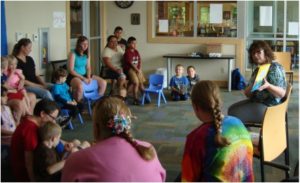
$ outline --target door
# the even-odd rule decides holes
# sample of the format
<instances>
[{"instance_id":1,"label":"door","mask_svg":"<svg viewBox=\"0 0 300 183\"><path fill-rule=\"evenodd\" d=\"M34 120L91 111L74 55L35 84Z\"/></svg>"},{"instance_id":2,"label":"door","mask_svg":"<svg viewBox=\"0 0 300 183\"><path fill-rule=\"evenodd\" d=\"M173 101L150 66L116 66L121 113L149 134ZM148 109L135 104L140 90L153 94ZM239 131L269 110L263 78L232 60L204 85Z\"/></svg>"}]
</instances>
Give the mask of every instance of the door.
<instances>
[{"instance_id":1,"label":"door","mask_svg":"<svg viewBox=\"0 0 300 183\"><path fill-rule=\"evenodd\" d=\"M78 36L82 35L86 36L89 40L89 46L91 66L92 74L100 75L99 61L100 57L101 41L100 15L100 1L70 1L67 6L70 9L69 14L70 26L69 30L70 34L70 41L69 39L70 50L74 49L75 47Z\"/></svg>"}]
</instances>

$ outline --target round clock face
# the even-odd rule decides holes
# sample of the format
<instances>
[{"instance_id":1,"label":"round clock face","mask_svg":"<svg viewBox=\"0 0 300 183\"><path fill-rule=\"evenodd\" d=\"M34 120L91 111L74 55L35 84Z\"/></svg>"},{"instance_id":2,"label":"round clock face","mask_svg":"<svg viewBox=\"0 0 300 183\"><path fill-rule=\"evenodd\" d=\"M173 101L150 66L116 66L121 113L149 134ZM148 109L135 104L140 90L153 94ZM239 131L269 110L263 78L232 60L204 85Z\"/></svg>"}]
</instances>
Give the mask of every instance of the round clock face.
<instances>
[{"instance_id":1,"label":"round clock face","mask_svg":"<svg viewBox=\"0 0 300 183\"><path fill-rule=\"evenodd\" d=\"M133 3L135 1L115 1L116 5L121 8L125 9L130 7Z\"/></svg>"}]
</instances>

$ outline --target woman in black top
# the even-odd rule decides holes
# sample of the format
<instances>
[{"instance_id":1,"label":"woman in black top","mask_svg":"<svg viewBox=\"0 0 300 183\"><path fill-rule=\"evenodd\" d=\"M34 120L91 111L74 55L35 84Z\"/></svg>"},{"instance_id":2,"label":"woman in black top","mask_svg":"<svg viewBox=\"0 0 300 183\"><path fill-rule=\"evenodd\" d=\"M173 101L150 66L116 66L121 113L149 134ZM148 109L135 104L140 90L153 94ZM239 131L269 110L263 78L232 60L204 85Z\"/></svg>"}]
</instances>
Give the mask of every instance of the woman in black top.
<instances>
[{"instance_id":1,"label":"woman in black top","mask_svg":"<svg viewBox=\"0 0 300 183\"><path fill-rule=\"evenodd\" d=\"M18 41L18 43L14 45L13 52L12 54L16 57L18 61L17 68L22 70L25 77L25 87L28 92L36 93L37 97L52 100L54 99L48 89L49 87L50 89L51 85L44 82L40 76L36 74L36 70L35 65L33 58L29 56L30 53L32 49L32 44L30 39L26 38L23 38Z\"/></svg>"}]
</instances>

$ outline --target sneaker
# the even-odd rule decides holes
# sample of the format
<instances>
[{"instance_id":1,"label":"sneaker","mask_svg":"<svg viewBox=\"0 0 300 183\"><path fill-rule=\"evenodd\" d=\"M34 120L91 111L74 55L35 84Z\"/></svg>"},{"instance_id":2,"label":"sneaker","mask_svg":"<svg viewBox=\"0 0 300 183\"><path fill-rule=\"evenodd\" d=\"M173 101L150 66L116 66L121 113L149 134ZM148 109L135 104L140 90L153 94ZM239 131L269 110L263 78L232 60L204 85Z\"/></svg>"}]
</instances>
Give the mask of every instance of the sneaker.
<instances>
[{"instance_id":1,"label":"sneaker","mask_svg":"<svg viewBox=\"0 0 300 183\"><path fill-rule=\"evenodd\" d=\"M140 101L137 99L135 99L133 103L133 105L140 105Z\"/></svg>"},{"instance_id":2,"label":"sneaker","mask_svg":"<svg viewBox=\"0 0 300 183\"><path fill-rule=\"evenodd\" d=\"M70 122L72 117L70 116L59 116L56 120L57 124L59 124L61 128L65 128Z\"/></svg>"}]
</instances>

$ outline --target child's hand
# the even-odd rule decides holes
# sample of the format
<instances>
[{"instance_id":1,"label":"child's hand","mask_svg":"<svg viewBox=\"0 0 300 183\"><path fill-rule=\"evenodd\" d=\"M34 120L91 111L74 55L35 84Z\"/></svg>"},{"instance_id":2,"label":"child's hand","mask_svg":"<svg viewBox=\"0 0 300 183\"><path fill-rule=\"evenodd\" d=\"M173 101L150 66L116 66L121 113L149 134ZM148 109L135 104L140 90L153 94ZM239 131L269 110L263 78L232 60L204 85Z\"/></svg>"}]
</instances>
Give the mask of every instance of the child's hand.
<instances>
[{"instance_id":1,"label":"child's hand","mask_svg":"<svg viewBox=\"0 0 300 183\"><path fill-rule=\"evenodd\" d=\"M71 142L67 142L69 143L65 143L65 149L67 152L71 152L74 146L75 145Z\"/></svg>"}]
</instances>

